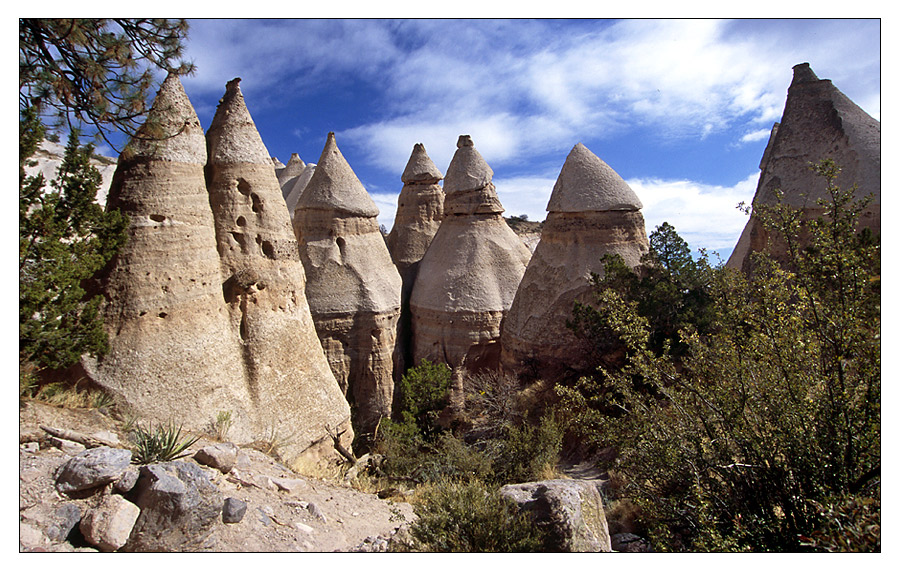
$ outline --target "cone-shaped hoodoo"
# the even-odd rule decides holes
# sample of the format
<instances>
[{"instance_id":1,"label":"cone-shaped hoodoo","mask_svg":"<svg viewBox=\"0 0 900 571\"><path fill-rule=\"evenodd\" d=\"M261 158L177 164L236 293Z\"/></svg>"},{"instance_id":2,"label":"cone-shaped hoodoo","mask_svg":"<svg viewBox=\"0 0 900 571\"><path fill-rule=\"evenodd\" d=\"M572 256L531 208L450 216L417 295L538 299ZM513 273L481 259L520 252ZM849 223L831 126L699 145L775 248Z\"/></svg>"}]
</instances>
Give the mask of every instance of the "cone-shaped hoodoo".
<instances>
[{"instance_id":1,"label":"cone-shaped hoodoo","mask_svg":"<svg viewBox=\"0 0 900 571\"><path fill-rule=\"evenodd\" d=\"M444 218L420 264L410 301L413 327L413 351L415 364L423 359L445 363L455 370L455 398L459 399L462 390L461 379L463 371L492 367L498 365L500 324L510 306L531 254L502 217L503 209L492 183L493 172L475 148L470 137L463 134L459 139L456 152L448 168L444 184Z\"/></svg>"},{"instance_id":2,"label":"cone-shaped hoodoo","mask_svg":"<svg viewBox=\"0 0 900 571\"><path fill-rule=\"evenodd\" d=\"M392 229L387 238L387 244L393 260L399 271L402 279L402 305L398 338L402 359L401 365L412 366L411 316L409 306L410 295L418 272L419 263L427 250L440 225L443 214L444 193L439 183L443 177L426 152L424 145L416 143L401 178L403 185L398 201L398 206Z\"/></svg>"},{"instance_id":3,"label":"cone-shaped hoodoo","mask_svg":"<svg viewBox=\"0 0 900 571\"><path fill-rule=\"evenodd\" d=\"M543 227L541 237L519 287L503 326L501 338L503 368L516 373L558 378L571 370L578 371L587 365L579 359L578 341L565 325L571 319L574 301L587 302L591 297L590 273L603 274L603 255L618 253L630 267L636 266L649 248L640 201L635 193L615 171L579 142L572 150L563 166L548 203L548 216Z\"/></svg>"},{"instance_id":4,"label":"cone-shaped hoodoo","mask_svg":"<svg viewBox=\"0 0 900 571\"><path fill-rule=\"evenodd\" d=\"M118 209L129 216L128 241L118 254L102 285L107 301L102 311L109 335L110 353L98 360L85 358L84 367L92 379L115 396L117 402L149 422L174 421L191 431L201 431L214 420L218 411L230 410L233 414L232 438L252 439L251 418L252 403L242 372L240 341L229 325L227 308L223 302L220 263L204 175L207 153L203 131L196 114L177 76L171 75L162 84L147 119L163 131L154 138L143 126L121 155L108 199L108 209Z\"/></svg>"},{"instance_id":5,"label":"cone-shaped hoodoo","mask_svg":"<svg viewBox=\"0 0 900 571\"><path fill-rule=\"evenodd\" d=\"M334 134L330 133L313 175L297 202L293 223L307 277L307 295L318 334L335 375L354 408L354 427L363 439L362 446L366 447L368 436L376 427L380 418L391 416L397 327L400 309L401 279L391 259L378 225L378 209L336 145Z\"/></svg>"},{"instance_id":6,"label":"cone-shaped hoodoo","mask_svg":"<svg viewBox=\"0 0 900 571\"><path fill-rule=\"evenodd\" d=\"M860 226L880 233L880 124L837 89L830 80L820 80L806 63L795 65L781 122L775 124L760 164L761 173L753 203L770 205L776 202L776 190L783 192L783 201L804 211L804 218L808 220L820 216L823 212L816 202L819 198L827 199L824 179L815 175L807 166L826 158L832 158L843 170L834 182L843 189L849 189L855 184L859 185L854 195L857 200L873 193L874 199L860 217ZM763 250L770 236L752 214L727 264L731 267L749 270L749 252ZM777 258L783 255L783 245L775 244L774 251Z\"/></svg>"},{"instance_id":7,"label":"cone-shaped hoodoo","mask_svg":"<svg viewBox=\"0 0 900 571\"><path fill-rule=\"evenodd\" d=\"M280 452L289 463L302 456L316 456L330 451L332 444L326 432L328 428L349 428L350 409L331 371L317 336L305 295L305 276L291 224L269 156L250 115L236 79L229 82L207 134L209 157L207 168L209 200L213 213L222 268L221 293L228 305L232 330L241 340L244 372L254 405L256 429L261 436L268 431L292 437ZM352 436L349 432L344 435L348 445Z\"/></svg>"}]
</instances>

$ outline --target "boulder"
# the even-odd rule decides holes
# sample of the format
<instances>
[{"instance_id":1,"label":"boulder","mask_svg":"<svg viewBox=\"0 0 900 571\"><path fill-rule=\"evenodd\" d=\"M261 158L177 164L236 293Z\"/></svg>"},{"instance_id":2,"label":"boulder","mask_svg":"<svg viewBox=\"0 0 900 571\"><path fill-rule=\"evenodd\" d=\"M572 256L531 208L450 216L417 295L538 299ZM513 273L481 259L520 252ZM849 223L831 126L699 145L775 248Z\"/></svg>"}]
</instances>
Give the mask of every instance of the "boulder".
<instances>
[{"instance_id":1,"label":"boulder","mask_svg":"<svg viewBox=\"0 0 900 571\"><path fill-rule=\"evenodd\" d=\"M231 471L234 467L237 461L238 447L232 443L217 443L202 448L194 454L194 459L199 463L218 470L225 474Z\"/></svg>"},{"instance_id":2,"label":"boulder","mask_svg":"<svg viewBox=\"0 0 900 571\"><path fill-rule=\"evenodd\" d=\"M60 466L55 477L55 485L58 492L69 494L102 486L116 481L129 468L132 456L132 451L125 449L117 449L106 447L99 447L87 450L75 456Z\"/></svg>"},{"instance_id":3,"label":"boulder","mask_svg":"<svg viewBox=\"0 0 900 571\"><path fill-rule=\"evenodd\" d=\"M221 516L224 500L217 487L211 483L204 469L193 463L175 461L144 466L134 492L134 501L141 510L128 541L122 549L126 551L173 552L198 550Z\"/></svg>"},{"instance_id":4,"label":"boulder","mask_svg":"<svg viewBox=\"0 0 900 571\"><path fill-rule=\"evenodd\" d=\"M140 513L140 508L119 495L104 496L98 506L89 510L80 523L80 530L85 539L91 544L106 552L115 551L125 545Z\"/></svg>"},{"instance_id":5,"label":"boulder","mask_svg":"<svg viewBox=\"0 0 900 571\"><path fill-rule=\"evenodd\" d=\"M316 329L332 370L354 411L353 429L363 435L371 434L382 417L391 417L397 326L400 310L401 278L391 259L378 225L378 208L339 150L333 133L329 133L326 143L313 175L297 203L293 224L307 278L306 292Z\"/></svg>"},{"instance_id":6,"label":"boulder","mask_svg":"<svg viewBox=\"0 0 900 571\"><path fill-rule=\"evenodd\" d=\"M880 150L880 122L870 116L833 85L830 80L818 78L806 62L794 66L793 75L781 121L774 125L760 164L761 170L753 205L772 205L777 202L776 191L781 191L785 203L802 210L804 220L816 219L824 212L817 203L818 199L826 199L825 180L809 170L808 165L830 157L842 169L835 181L836 185L847 191L856 183L855 200L873 194L873 200L860 215L860 229L868 228L880 235L880 197L881 175ZM769 234L752 214L725 266L746 270L750 269L750 252L763 250L769 240ZM786 245L772 244L776 258L785 259Z\"/></svg>"},{"instance_id":7,"label":"boulder","mask_svg":"<svg viewBox=\"0 0 900 571\"><path fill-rule=\"evenodd\" d=\"M350 409L331 370L318 338L306 296L306 279L297 244L267 150L252 120L239 86L239 78L229 82L207 133L208 162L207 181L221 266L221 283L230 323L230 333L239 339L242 372L248 392L251 427L258 440L273 432L287 440L279 452L289 465L295 466L304 458L315 460L335 454L326 430L337 427L344 431L344 439L348 446L354 434L349 429Z\"/></svg>"},{"instance_id":8,"label":"boulder","mask_svg":"<svg viewBox=\"0 0 900 571\"><path fill-rule=\"evenodd\" d=\"M495 367L499 360L500 325L511 304L531 254L502 216L503 209L491 180L493 172L474 146L470 136L464 135L459 138L456 152L448 168L444 184L445 199L441 224L419 264L418 273L410 298L413 338L413 356L416 364L423 359L445 363L456 371L454 395L461 396L460 371Z\"/></svg>"},{"instance_id":9,"label":"boulder","mask_svg":"<svg viewBox=\"0 0 900 571\"><path fill-rule=\"evenodd\" d=\"M603 254L619 254L630 267L636 266L649 249L640 200L623 179L608 165L579 142L570 152L562 168L547 205L548 214L539 241L504 322L501 336L502 354L501 359L504 369L526 377L553 379L582 371L589 366L583 347L566 325L572 314L575 301L586 303L592 301L591 274L603 275Z\"/></svg>"},{"instance_id":10,"label":"boulder","mask_svg":"<svg viewBox=\"0 0 900 571\"><path fill-rule=\"evenodd\" d=\"M71 532L79 523L82 517L82 509L77 503L69 502L55 505L45 502L20 511L20 520L40 529L45 536L52 542L63 542L67 540Z\"/></svg>"},{"instance_id":11,"label":"boulder","mask_svg":"<svg viewBox=\"0 0 900 571\"><path fill-rule=\"evenodd\" d=\"M591 481L559 479L502 486L500 494L519 506L520 511L529 515L537 525L544 528L549 534L555 551L566 552L611 552L611 542L601 496L595 484Z\"/></svg>"}]
</instances>

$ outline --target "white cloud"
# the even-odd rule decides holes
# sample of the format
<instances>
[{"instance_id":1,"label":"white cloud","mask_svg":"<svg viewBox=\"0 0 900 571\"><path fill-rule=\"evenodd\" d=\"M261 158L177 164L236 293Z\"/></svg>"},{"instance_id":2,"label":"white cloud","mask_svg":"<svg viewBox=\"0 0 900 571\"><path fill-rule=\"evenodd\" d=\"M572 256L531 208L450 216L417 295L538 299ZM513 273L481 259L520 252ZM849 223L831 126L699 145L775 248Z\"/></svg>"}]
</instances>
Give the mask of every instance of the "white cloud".
<instances>
[{"instance_id":1,"label":"white cloud","mask_svg":"<svg viewBox=\"0 0 900 571\"><path fill-rule=\"evenodd\" d=\"M746 216L737 209L738 202L750 203L755 192L759 174L755 172L732 186L709 185L687 180L634 179L627 181L643 202L643 213L649 235L662 222L669 222L694 250L701 247L711 250L729 250L734 247L747 221Z\"/></svg>"},{"instance_id":2,"label":"white cloud","mask_svg":"<svg viewBox=\"0 0 900 571\"><path fill-rule=\"evenodd\" d=\"M750 132L744 134L740 139L740 143L745 143L754 142L767 139L771 133L771 129L761 129Z\"/></svg>"}]
</instances>

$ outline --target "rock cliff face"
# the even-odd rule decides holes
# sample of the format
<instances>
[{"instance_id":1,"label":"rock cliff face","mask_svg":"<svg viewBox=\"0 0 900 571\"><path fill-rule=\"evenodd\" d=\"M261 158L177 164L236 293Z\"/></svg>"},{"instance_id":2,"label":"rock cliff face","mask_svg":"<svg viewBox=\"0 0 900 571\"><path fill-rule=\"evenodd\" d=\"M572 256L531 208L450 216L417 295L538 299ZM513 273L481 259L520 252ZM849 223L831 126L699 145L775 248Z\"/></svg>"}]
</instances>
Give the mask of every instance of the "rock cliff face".
<instances>
[{"instance_id":1,"label":"rock cliff face","mask_svg":"<svg viewBox=\"0 0 900 571\"><path fill-rule=\"evenodd\" d=\"M807 165L831 157L843 170L834 182L845 190L855 184L859 185L854 197L858 199L871 193L875 198L861 216L861 225L880 234L880 195L881 177L880 148L880 123L866 113L835 87L830 80L819 80L807 63L794 65L794 72L781 122L775 124L760 164L761 172L753 204L776 204L776 189L782 190L784 202L802 210L806 219L814 219L823 213L816 203L817 199L826 198L824 179L816 176ZM728 262L727 267L749 269L749 252L763 250L769 236L752 214ZM782 255L783 247L775 244L775 256Z\"/></svg>"},{"instance_id":2,"label":"rock cliff face","mask_svg":"<svg viewBox=\"0 0 900 571\"><path fill-rule=\"evenodd\" d=\"M413 330L414 359L417 364L422 359L445 363L457 371L455 386L457 397L462 389L459 372L465 369L475 370L498 365L500 324L510 306L530 256L530 252L501 216L503 210L491 180L493 172L475 148L470 137L465 135L459 138L457 150L448 168L444 186L445 196L443 220L420 264L410 301Z\"/></svg>"},{"instance_id":3,"label":"rock cliff face","mask_svg":"<svg viewBox=\"0 0 900 571\"><path fill-rule=\"evenodd\" d=\"M401 177L403 185L398 201L398 206L393 226L386 240L392 258L402 278L401 309L400 325L398 333L398 344L401 349L402 365L412 366L411 316L409 302L419 265L440 225L443 215L444 192L439 184L443 176L427 154L423 144L417 142Z\"/></svg>"},{"instance_id":4,"label":"rock cliff face","mask_svg":"<svg viewBox=\"0 0 900 571\"><path fill-rule=\"evenodd\" d=\"M602 255L619 254L629 266L635 267L649 248L640 201L634 192L616 172L580 143L572 149L563 166L548 203L548 214L538 243L505 321L501 337L503 368L526 376L533 375L555 378L569 368L579 369L577 340L564 324L571 318L574 301L588 302L592 293L589 282L591 273L603 274Z\"/></svg>"},{"instance_id":5,"label":"rock cliff face","mask_svg":"<svg viewBox=\"0 0 900 571\"><path fill-rule=\"evenodd\" d=\"M303 169L298 176L289 179L282 188L288 211L292 219L300 196L305 189L314 174L316 166L314 163L308 163Z\"/></svg>"},{"instance_id":6,"label":"rock cliff face","mask_svg":"<svg viewBox=\"0 0 900 571\"><path fill-rule=\"evenodd\" d=\"M108 200L108 208L121 210L130 217L127 245L119 252L103 281L107 301L102 311L110 339L110 352L98 361L86 357L83 363L88 374L125 406L145 418L162 421L173 418L190 430L202 430L220 411L233 410L235 437L251 438L252 401L242 371L240 340L229 325L229 315L223 300L220 262L204 175L207 154L203 130L178 78L170 75L161 86L148 120L158 121L170 138L157 141L134 138L120 158Z\"/></svg>"},{"instance_id":7,"label":"rock cliff face","mask_svg":"<svg viewBox=\"0 0 900 571\"><path fill-rule=\"evenodd\" d=\"M393 395L393 380L397 327L400 310L401 277L392 262L377 222L378 209L337 147L334 134L330 133L312 178L297 202L293 223L308 281L306 291L318 335L333 371L354 410L354 428L362 435L372 432L381 417L390 415Z\"/></svg>"},{"instance_id":8,"label":"rock cliff face","mask_svg":"<svg viewBox=\"0 0 900 571\"><path fill-rule=\"evenodd\" d=\"M313 444L325 451L333 446L324 428L349 428L349 408L331 372L317 337L305 295L305 277L296 242L269 156L248 111L239 87L239 78L229 82L207 134L208 151L207 180L221 264L222 295L228 307L232 332L240 338L243 368L254 412L254 425L258 434L271 431L291 438L284 450L289 462Z\"/></svg>"}]
</instances>

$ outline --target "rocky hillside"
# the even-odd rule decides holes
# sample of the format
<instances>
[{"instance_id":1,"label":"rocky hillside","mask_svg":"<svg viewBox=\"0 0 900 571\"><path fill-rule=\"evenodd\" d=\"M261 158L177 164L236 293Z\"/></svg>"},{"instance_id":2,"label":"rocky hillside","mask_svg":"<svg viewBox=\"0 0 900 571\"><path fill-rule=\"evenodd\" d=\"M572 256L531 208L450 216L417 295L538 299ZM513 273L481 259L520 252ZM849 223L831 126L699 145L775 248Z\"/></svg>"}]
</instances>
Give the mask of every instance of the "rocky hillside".
<instances>
[{"instance_id":1,"label":"rocky hillside","mask_svg":"<svg viewBox=\"0 0 900 571\"><path fill-rule=\"evenodd\" d=\"M284 552L383 551L405 521L414 518L410 504L379 499L376 494L359 491L339 480L300 475L251 445L227 443L204 436L188 449L188 456L174 462L144 466L132 464L123 423L93 409L63 408L29 400L20 403L19 498L20 517L19 534L20 551L195 551L218 552ZM53 436L45 428L65 437Z\"/></svg>"}]
</instances>

